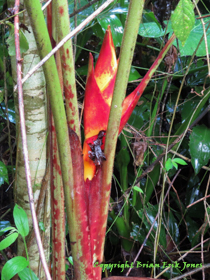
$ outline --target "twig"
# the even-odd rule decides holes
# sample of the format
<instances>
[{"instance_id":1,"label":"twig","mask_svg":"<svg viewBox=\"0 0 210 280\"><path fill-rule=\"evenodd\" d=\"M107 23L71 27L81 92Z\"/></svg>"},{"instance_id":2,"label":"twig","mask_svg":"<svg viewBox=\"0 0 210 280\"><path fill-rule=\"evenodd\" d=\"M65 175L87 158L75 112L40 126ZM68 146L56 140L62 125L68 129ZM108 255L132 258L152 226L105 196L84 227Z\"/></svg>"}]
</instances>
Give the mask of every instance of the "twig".
<instances>
[{"instance_id":1,"label":"twig","mask_svg":"<svg viewBox=\"0 0 210 280\"><path fill-rule=\"evenodd\" d=\"M177 260L177 262L178 262L183 259L191 252L196 248L201 245L201 242L195 246L188 251ZM157 275L156 278L160 277L161 275L167 271L170 267L169 266L166 268ZM209 237L208 240L207 238L204 242L203 240L203 244L209 241L210 239ZM173 280L183 279L182 278L182 277L180 278L173 278ZM201 267L200 270L202 269ZM195 273L198 271L194 272ZM178 277L180 277L179 275Z\"/></svg>"},{"instance_id":2,"label":"twig","mask_svg":"<svg viewBox=\"0 0 210 280\"><path fill-rule=\"evenodd\" d=\"M210 264L207 264L203 265L203 266L190 271L184 274L183 274L180 276L173 278L170 279L172 280L178 280L183 279L188 276L191 275L192 275L200 271L200 270L210 268Z\"/></svg>"},{"instance_id":3,"label":"twig","mask_svg":"<svg viewBox=\"0 0 210 280\"><path fill-rule=\"evenodd\" d=\"M24 112L23 91L21 77L21 71L22 61L20 52L19 33L19 17L17 14L14 19L15 46L16 52L17 79L18 97L19 108L20 120L20 126L22 139L23 153L25 166L25 170L28 192L29 200L32 218L33 225L35 233L37 243L40 256L45 273L46 277L46 279L51 280L51 278L46 260L41 240L39 229L36 213L34 202L32 187L31 180L31 176L29 162L26 133L25 120ZM16 15L19 11L20 0L15 0L15 13Z\"/></svg>"},{"instance_id":4,"label":"twig","mask_svg":"<svg viewBox=\"0 0 210 280\"><path fill-rule=\"evenodd\" d=\"M86 9L95 3L101 1L99 0L94 0L92 1L80 8L76 10L69 15L69 17L72 17Z\"/></svg>"},{"instance_id":5,"label":"twig","mask_svg":"<svg viewBox=\"0 0 210 280\"><path fill-rule=\"evenodd\" d=\"M35 72L53 55L58 51L60 47L61 47L70 39L82 29L92 20L99 14L107 7L110 6L108 5L114 1L115 0L107 0L104 4L99 7L95 12L85 19L82 23L59 42L57 46L37 64L34 68L30 70L22 80L22 84ZM17 89L17 84L14 88L14 91L18 90Z\"/></svg>"},{"instance_id":6,"label":"twig","mask_svg":"<svg viewBox=\"0 0 210 280\"><path fill-rule=\"evenodd\" d=\"M46 2L42 8L42 10L45 10L47 7L52 1L53 0L50 0Z\"/></svg>"},{"instance_id":7,"label":"twig","mask_svg":"<svg viewBox=\"0 0 210 280\"><path fill-rule=\"evenodd\" d=\"M210 15L206 15L198 17L195 19L200 19L210 17Z\"/></svg>"}]
</instances>

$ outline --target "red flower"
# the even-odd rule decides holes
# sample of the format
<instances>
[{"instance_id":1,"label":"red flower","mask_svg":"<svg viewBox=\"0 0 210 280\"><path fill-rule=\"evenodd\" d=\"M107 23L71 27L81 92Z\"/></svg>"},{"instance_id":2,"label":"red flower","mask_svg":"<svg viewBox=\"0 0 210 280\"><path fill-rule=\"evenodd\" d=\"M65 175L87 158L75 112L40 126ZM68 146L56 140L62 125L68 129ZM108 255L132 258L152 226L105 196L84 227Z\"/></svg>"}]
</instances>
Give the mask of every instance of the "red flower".
<instances>
[{"instance_id":1,"label":"red flower","mask_svg":"<svg viewBox=\"0 0 210 280\"><path fill-rule=\"evenodd\" d=\"M91 150L90 146L87 144L92 144L98 137L99 132L103 130L107 130L108 121L113 94L114 87L118 64L117 60L110 27L108 27L104 39L98 59L94 71L93 58L91 52L89 55L89 59L88 74L86 86L84 106L84 126L85 140L83 148L84 162L84 179L92 180L96 170L96 166L93 160L89 157ZM121 131L128 120L139 99L141 94L138 90L139 86L127 97L126 97L122 105L123 109L119 132ZM103 140L102 150L104 146L104 138Z\"/></svg>"}]
</instances>

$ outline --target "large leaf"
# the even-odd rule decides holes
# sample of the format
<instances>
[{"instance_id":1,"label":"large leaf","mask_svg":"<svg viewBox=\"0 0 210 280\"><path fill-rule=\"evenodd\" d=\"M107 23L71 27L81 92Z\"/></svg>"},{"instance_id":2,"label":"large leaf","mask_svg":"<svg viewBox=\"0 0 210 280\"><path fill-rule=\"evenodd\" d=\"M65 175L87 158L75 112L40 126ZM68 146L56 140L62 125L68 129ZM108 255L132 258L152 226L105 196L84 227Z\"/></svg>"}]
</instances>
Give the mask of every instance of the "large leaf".
<instances>
[{"instance_id":1,"label":"large leaf","mask_svg":"<svg viewBox=\"0 0 210 280\"><path fill-rule=\"evenodd\" d=\"M171 17L172 25L174 32L178 39L181 41L182 45L184 45L194 25L195 21L195 16L192 3L190 0L180 0L174 12Z\"/></svg>"},{"instance_id":2,"label":"large leaf","mask_svg":"<svg viewBox=\"0 0 210 280\"><path fill-rule=\"evenodd\" d=\"M204 125L200 125L195 127L194 127L192 132L190 136L190 143L189 143L191 158L192 165L196 174L199 172L202 166L207 164L210 158L210 141L209 143L210 135L210 129L209 129Z\"/></svg>"},{"instance_id":3,"label":"large leaf","mask_svg":"<svg viewBox=\"0 0 210 280\"><path fill-rule=\"evenodd\" d=\"M156 22L147 22L145 23L141 23L139 29L139 33L138 31L139 35L140 35L144 37L157 38L163 36L164 36L165 32Z\"/></svg>"},{"instance_id":4,"label":"large leaf","mask_svg":"<svg viewBox=\"0 0 210 280\"><path fill-rule=\"evenodd\" d=\"M199 19L195 19L195 24L190 33L188 37L184 46L182 46L181 42L178 40L180 55L181 57L190 56L192 55L197 47L200 40L203 34L203 27L201 22ZM206 56L206 52L205 41L203 40L199 46L197 52L196 51L196 56ZM207 38L207 40L209 43L210 37L210 33L209 30L206 34ZM203 19L206 24L208 24L209 20L209 18L205 18ZM169 21L169 24L168 29L171 33L170 25L171 26ZM175 39L174 44L177 48L177 40L176 41ZM208 49L210 53L210 44L208 43Z\"/></svg>"},{"instance_id":5,"label":"large leaf","mask_svg":"<svg viewBox=\"0 0 210 280\"><path fill-rule=\"evenodd\" d=\"M39 279L32 270L31 270L27 267L25 268L20 272L18 273L18 277L19 276L21 280L39 280Z\"/></svg>"},{"instance_id":6,"label":"large leaf","mask_svg":"<svg viewBox=\"0 0 210 280\"><path fill-rule=\"evenodd\" d=\"M148 232L147 231L145 228L141 227L137 224L132 223L132 230L130 234L130 235L135 241L139 241L140 244L144 244L143 243L145 239ZM145 242L144 245L149 247L152 248L153 248L153 243L154 245L153 239L151 242L151 238L150 238L146 240L146 244Z\"/></svg>"},{"instance_id":7,"label":"large leaf","mask_svg":"<svg viewBox=\"0 0 210 280\"><path fill-rule=\"evenodd\" d=\"M121 46L122 39L123 35L124 29L120 20L116 15L112 14L111 15L107 15L104 17L98 17L97 19L105 35L105 33L107 28L110 24L112 33L113 40L115 47L117 47Z\"/></svg>"},{"instance_id":8,"label":"large leaf","mask_svg":"<svg viewBox=\"0 0 210 280\"><path fill-rule=\"evenodd\" d=\"M201 236L201 231L199 230L199 226L195 220L190 218L187 214L185 218L185 219L187 227L188 237L192 247L194 247L199 242L200 234Z\"/></svg>"},{"instance_id":9,"label":"large leaf","mask_svg":"<svg viewBox=\"0 0 210 280\"><path fill-rule=\"evenodd\" d=\"M28 235L29 231L29 227L27 215L25 211L19 206L16 204L14 208L13 214L14 218L15 224L20 234L24 237Z\"/></svg>"},{"instance_id":10,"label":"large leaf","mask_svg":"<svg viewBox=\"0 0 210 280\"><path fill-rule=\"evenodd\" d=\"M0 250L3 250L8 247L13 243L14 243L18 236L18 234L19 233L15 232L9 235L4 239L0 242Z\"/></svg>"},{"instance_id":11,"label":"large leaf","mask_svg":"<svg viewBox=\"0 0 210 280\"><path fill-rule=\"evenodd\" d=\"M9 280L26 267L27 267L29 263L24 257L20 256L13 258L8 261L7 261L2 270L1 276L1 280Z\"/></svg>"},{"instance_id":12,"label":"large leaf","mask_svg":"<svg viewBox=\"0 0 210 280\"><path fill-rule=\"evenodd\" d=\"M1 160L0 162L0 186L5 182L9 184L8 175L8 171L6 166Z\"/></svg>"},{"instance_id":13,"label":"large leaf","mask_svg":"<svg viewBox=\"0 0 210 280\"><path fill-rule=\"evenodd\" d=\"M177 245L179 242L180 236L179 232L179 228L178 225L177 220L174 216L172 212L172 208L170 212L169 210L168 216L166 220L166 224L168 229L169 229L170 236L174 239L173 240Z\"/></svg>"}]
</instances>

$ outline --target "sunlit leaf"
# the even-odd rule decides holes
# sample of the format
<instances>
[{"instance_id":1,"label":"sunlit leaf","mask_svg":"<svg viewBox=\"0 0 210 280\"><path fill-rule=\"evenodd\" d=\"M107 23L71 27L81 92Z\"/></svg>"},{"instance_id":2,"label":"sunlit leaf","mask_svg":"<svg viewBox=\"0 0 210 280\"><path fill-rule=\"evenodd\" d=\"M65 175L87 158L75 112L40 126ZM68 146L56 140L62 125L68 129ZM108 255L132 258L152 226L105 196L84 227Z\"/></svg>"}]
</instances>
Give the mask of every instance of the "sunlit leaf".
<instances>
[{"instance_id":1,"label":"sunlit leaf","mask_svg":"<svg viewBox=\"0 0 210 280\"><path fill-rule=\"evenodd\" d=\"M14 243L18 236L18 235L17 231L16 233L13 233L3 239L0 243L0 250L3 250L8 247L13 243Z\"/></svg>"},{"instance_id":2,"label":"sunlit leaf","mask_svg":"<svg viewBox=\"0 0 210 280\"><path fill-rule=\"evenodd\" d=\"M173 164L171 158L168 158L165 164L166 171L168 171L173 168Z\"/></svg>"},{"instance_id":3,"label":"sunlit leaf","mask_svg":"<svg viewBox=\"0 0 210 280\"><path fill-rule=\"evenodd\" d=\"M16 204L14 208L13 214L14 218L15 224L20 234L24 237L28 235L29 231L29 227L27 215L25 211L19 206Z\"/></svg>"},{"instance_id":4,"label":"sunlit leaf","mask_svg":"<svg viewBox=\"0 0 210 280\"><path fill-rule=\"evenodd\" d=\"M2 270L1 275L1 280L9 280L26 267L27 267L29 263L24 257L20 256L13 258L8 261L7 261Z\"/></svg>"},{"instance_id":5,"label":"sunlit leaf","mask_svg":"<svg viewBox=\"0 0 210 280\"><path fill-rule=\"evenodd\" d=\"M178 164L172 160L172 164L176 169L177 171L178 167Z\"/></svg>"},{"instance_id":6,"label":"sunlit leaf","mask_svg":"<svg viewBox=\"0 0 210 280\"><path fill-rule=\"evenodd\" d=\"M144 193L142 189L140 187L136 186L134 186L133 189L143 194Z\"/></svg>"},{"instance_id":7,"label":"sunlit leaf","mask_svg":"<svg viewBox=\"0 0 210 280\"><path fill-rule=\"evenodd\" d=\"M189 0L180 0L174 12L171 17L172 25L174 32L178 39L181 41L182 45L184 45L194 25L195 21L195 16L192 2Z\"/></svg>"},{"instance_id":8,"label":"sunlit leaf","mask_svg":"<svg viewBox=\"0 0 210 280\"><path fill-rule=\"evenodd\" d=\"M25 268L20 272L18 273L18 277L19 276L21 280L39 280L39 279L34 272L27 267Z\"/></svg>"},{"instance_id":9,"label":"sunlit leaf","mask_svg":"<svg viewBox=\"0 0 210 280\"><path fill-rule=\"evenodd\" d=\"M112 26L111 27L111 28L113 40L115 47L120 46L121 46L122 39L123 35L124 29L121 22L117 16L113 14L102 18L100 17L97 18L98 21L101 26L104 33L105 34L108 25Z\"/></svg>"},{"instance_id":10,"label":"sunlit leaf","mask_svg":"<svg viewBox=\"0 0 210 280\"><path fill-rule=\"evenodd\" d=\"M183 159L179 158L175 158L174 157L173 162L175 162L181 165L187 165L187 164Z\"/></svg>"}]
</instances>

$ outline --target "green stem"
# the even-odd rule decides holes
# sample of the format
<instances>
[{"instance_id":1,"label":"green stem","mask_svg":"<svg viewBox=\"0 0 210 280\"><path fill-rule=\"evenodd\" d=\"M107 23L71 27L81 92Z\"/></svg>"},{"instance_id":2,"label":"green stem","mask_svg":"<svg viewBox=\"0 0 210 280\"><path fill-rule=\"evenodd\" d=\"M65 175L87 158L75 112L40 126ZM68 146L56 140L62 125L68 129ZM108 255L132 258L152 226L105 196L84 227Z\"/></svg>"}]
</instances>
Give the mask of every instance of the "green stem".
<instances>
[{"instance_id":1,"label":"green stem","mask_svg":"<svg viewBox=\"0 0 210 280\"><path fill-rule=\"evenodd\" d=\"M66 110L67 116L68 126L75 131L80 138L79 112L78 114L77 94L76 89L75 75L74 62L72 45L72 41L68 40L60 49L62 69L63 75L64 86L64 90L66 102ZM57 21L56 26L58 39L59 43L64 37L70 33L70 26L68 10L68 4L67 0L58 0L53 2L55 6L55 10L57 11L56 16Z\"/></svg>"},{"instance_id":2,"label":"green stem","mask_svg":"<svg viewBox=\"0 0 210 280\"><path fill-rule=\"evenodd\" d=\"M107 217L112 175L116 145L118 134L122 111L122 103L125 97L128 79L134 51L136 40L141 19L143 10L144 2L143 0L131 0L129 5L129 9L127 19L125 25L125 29L121 49L120 57L113 98L111 108L107 132L105 146L105 154L107 159L104 163L103 168L102 187L102 191L101 214L100 212L101 220L101 232L100 230L101 244L98 245L101 246L101 251L103 254L104 241L104 237L106 229Z\"/></svg>"},{"instance_id":3,"label":"green stem","mask_svg":"<svg viewBox=\"0 0 210 280\"><path fill-rule=\"evenodd\" d=\"M28 253L27 246L26 242L25 237L22 236L24 244L26 254L26 258L29 264L28 267L29 265L29 271L31 279L33 279L32 274L32 270L31 272L29 257Z\"/></svg>"},{"instance_id":4,"label":"green stem","mask_svg":"<svg viewBox=\"0 0 210 280\"><path fill-rule=\"evenodd\" d=\"M73 257L76 276L75 279L88 279L87 275L91 269L86 264L83 258L85 254L83 251L84 247L81 243L81 239L86 236L87 230L83 232L84 226L81 230L82 224L87 221L86 213L80 213L79 209L77 209L77 199L79 199L77 193L81 194L81 191L76 193L74 189L74 176L72 163L71 150L68 132L67 122L59 78L54 57L52 56L43 66L43 67L48 88L48 97L49 97L54 120L60 159L63 182L67 215L71 244L71 248ZM39 0L24 0L28 12L40 55L42 60L52 49L51 44L44 17ZM79 175L83 178L82 171ZM83 220L77 217L83 216ZM86 241L88 243L88 237ZM89 250L87 245L87 251Z\"/></svg>"}]
</instances>

